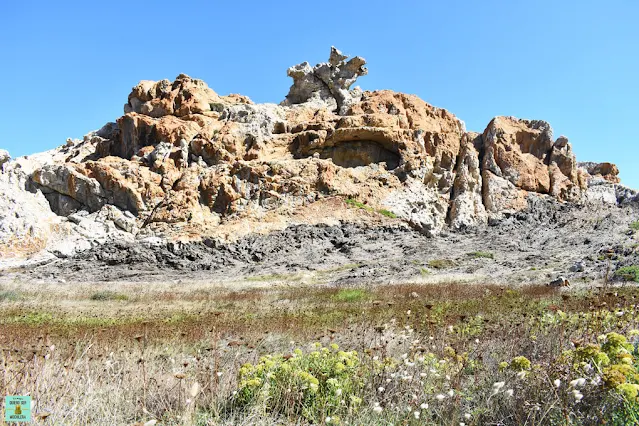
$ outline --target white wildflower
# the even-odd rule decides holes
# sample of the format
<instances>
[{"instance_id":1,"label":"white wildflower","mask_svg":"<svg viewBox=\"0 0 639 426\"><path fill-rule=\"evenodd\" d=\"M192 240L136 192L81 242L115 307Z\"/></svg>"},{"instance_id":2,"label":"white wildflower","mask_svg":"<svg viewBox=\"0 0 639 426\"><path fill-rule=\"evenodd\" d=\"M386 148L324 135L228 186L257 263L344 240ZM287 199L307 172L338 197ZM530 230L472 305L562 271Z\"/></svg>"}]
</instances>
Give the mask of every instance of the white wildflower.
<instances>
[{"instance_id":1,"label":"white wildflower","mask_svg":"<svg viewBox=\"0 0 639 426\"><path fill-rule=\"evenodd\" d=\"M383 410L381 406L379 406L379 403L375 403L375 405L373 409L374 412L378 414L382 412Z\"/></svg>"},{"instance_id":2,"label":"white wildflower","mask_svg":"<svg viewBox=\"0 0 639 426\"><path fill-rule=\"evenodd\" d=\"M415 419L419 419L420 417L420 413L419 411L415 411L414 410L413 415Z\"/></svg>"},{"instance_id":3,"label":"white wildflower","mask_svg":"<svg viewBox=\"0 0 639 426\"><path fill-rule=\"evenodd\" d=\"M420 405L420 409L425 410L429 408L429 405L427 403L423 403Z\"/></svg>"},{"instance_id":4,"label":"white wildflower","mask_svg":"<svg viewBox=\"0 0 639 426\"><path fill-rule=\"evenodd\" d=\"M385 391L385 388L380 386L377 390L381 393Z\"/></svg>"},{"instance_id":5,"label":"white wildflower","mask_svg":"<svg viewBox=\"0 0 639 426\"><path fill-rule=\"evenodd\" d=\"M455 396L454 395L454 390L450 389L452 390L450 390L446 393L451 397Z\"/></svg>"},{"instance_id":6,"label":"white wildflower","mask_svg":"<svg viewBox=\"0 0 639 426\"><path fill-rule=\"evenodd\" d=\"M580 387L584 385L586 380L583 378L579 378L574 380L573 379L570 383L570 386L573 387Z\"/></svg>"},{"instance_id":7,"label":"white wildflower","mask_svg":"<svg viewBox=\"0 0 639 426\"><path fill-rule=\"evenodd\" d=\"M436 399L441 402L442 401L447 398L446 397L446 396L442 394L439 394L435 396L435 400Z\"/></svg>"},{"instance_id":8,"label":"white wildflower","mask_svg":"<svg viewBox=\"0 0 639 426\"><path fill-rule=\"evenodd\" d=\"M559 388L561 385L561 380L559 379L555 379L553 383L554 383L555 387Z\"/></svg>"},{"instance_id":9,"label":"white wildflower","mask_svg":"<svg viewBox=\"0 0 639 426\"><path fill-rule=\"evenodd\" d=\"M493 389L493 393L497 393L505 386L505 382L503 381L499 382L495 382L492 387Z\"/></svg>"}]
</instances>

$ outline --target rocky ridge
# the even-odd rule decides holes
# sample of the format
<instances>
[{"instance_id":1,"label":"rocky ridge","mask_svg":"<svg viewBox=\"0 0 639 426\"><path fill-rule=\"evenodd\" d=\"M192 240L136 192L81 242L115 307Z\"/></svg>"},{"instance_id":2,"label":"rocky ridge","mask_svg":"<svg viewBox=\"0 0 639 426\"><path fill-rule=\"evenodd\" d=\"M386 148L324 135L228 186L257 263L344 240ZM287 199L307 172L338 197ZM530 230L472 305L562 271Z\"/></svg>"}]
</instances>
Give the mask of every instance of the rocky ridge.
<instances>
[{"instance_id":1,"label":"rocky ridge","mask_svg":"<svg viewBox=\"0 0 639 426\"><path fill-rule=\"evenodd\" d=\"M496 116L481 133L466 131L464 123L448 111L427 104L416 96L384 90L366 91L352 87L358 77L368 73L363 57L349 58L332 47L329 61L312 67L306 62L287 70L294 83L282 104L256 104L243 95L220 96L200 80L181 74L173 81L142 81L133 88L124 107L124 115L100 129L48 152L11 160L6 152L0 152L0 252L5 260L37 255L44 259L65 258L115 242L155 244L159 241L235 241L256 232L265 233L297 224L336 223L407 224L410 229L430 237L451 231L471 231L498 224L531 210L531 203L566 203L577 206L596 205L636 205L638 194L619 183L617 167L609 163L578 163L566 136L554 137L551 126L545 121ZM335 200L352 199L365 208L359 211ZM374 214L358 214L366 210L385 212L391 219Z\"/></svg>"}]
</instances>

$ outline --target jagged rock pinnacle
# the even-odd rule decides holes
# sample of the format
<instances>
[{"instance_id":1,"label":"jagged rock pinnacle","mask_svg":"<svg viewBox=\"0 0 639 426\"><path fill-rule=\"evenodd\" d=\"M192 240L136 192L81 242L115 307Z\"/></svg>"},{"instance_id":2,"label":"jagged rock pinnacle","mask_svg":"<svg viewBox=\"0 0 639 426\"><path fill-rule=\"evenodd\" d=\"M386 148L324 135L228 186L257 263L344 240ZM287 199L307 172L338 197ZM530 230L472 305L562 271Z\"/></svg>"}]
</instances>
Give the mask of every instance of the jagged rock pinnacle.
<instances>
[{"instance_id":1,"label":"jagged rock pinnacle","mask_svg":"<svg viewBox=\"0 0 639 426\"><path fill-rule=\"evenodd\" d=\"M357 56L347 61L348 56L343 54L333 46L330 55L328 62L319 63L312 68L307 61L289 68L287 74L294 80L283 105L299 104L313 100L320 100L328 103L342 115L348 107L361 99L361 90L357 88L351 90L350 88L360 76L366 75L368 71L365 66L366 62L364 58Z\"/></svg>"}]
</instances>

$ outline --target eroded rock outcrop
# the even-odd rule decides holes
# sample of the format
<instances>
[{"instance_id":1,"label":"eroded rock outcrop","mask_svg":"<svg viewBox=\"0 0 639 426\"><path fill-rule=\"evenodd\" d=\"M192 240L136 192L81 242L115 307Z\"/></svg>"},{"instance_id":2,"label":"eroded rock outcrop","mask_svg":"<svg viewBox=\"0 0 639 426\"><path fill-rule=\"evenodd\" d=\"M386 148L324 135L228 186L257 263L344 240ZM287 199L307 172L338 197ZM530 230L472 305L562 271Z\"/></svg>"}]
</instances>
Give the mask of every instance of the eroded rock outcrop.
<instances>
[{"instance_id":1,"label":"eroded rock outcrop","mask_svg":"<svg viewBox=\"0 0 639 426\"><path fill-rule=\"evenodd\" d=\"M548 122L496 116L482 133L467 132L463 123L448 111L431 106L416 96L388 91L365 91L350 88L358 77L367 74L364 58L349 58L333 47L328 61L312 67L306 62L287 70L294 82L283 104L255 104L242 95L219 96L201 80L181 74L173 81L142 81L131 90L123 116L79 140L69 140L59 149L13 162L0 152L2 169L19 167L32 193L49 202L50 208L60 216L74 218L75 228L91 229L87 220L96 220L129 235L186 235L197 238L223 228L263 226L267 216L272 223L287 223L287 217L298 209L329 197L354 198L370 211L388 210L395 216L428 235L435 235L447 226L455 230L479 227L529 208L530 196L566 202L633 200L636 194L616 187L618 171L614 164L577 163L570 143L563 135L555 140ZM326 211L319 214L329 218L336 212Z\"/></svg>"},{"instance_id":2,"label":"eroded rock outcrop","mask_svg":"<svg viewBox=\"0 0 639 426\"><path fill-rule=\"evenodd\" d=\"M357 56L347 61L348 56L344 55L336 48L332 47L328 62L318 64L313 67L307 62L296 65L288 69L287 73L294 81L283 105L299 104L315 100L327 102L331 108L341 112L346 110L349 106L358 101L362 93L360 89L356 88L352 90L350 88L360 76L366 75L368 71L365 66L366 62L363 58Z\"/></svg>"}]
</instances>

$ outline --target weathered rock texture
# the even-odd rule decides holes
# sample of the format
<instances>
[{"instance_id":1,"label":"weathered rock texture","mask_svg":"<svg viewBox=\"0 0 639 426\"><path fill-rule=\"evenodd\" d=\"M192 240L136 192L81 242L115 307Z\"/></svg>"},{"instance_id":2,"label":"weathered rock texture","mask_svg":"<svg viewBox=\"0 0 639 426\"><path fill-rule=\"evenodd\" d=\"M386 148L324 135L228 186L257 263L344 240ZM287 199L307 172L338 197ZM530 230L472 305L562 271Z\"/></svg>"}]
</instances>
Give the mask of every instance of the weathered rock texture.
<instances>
[{"instance_id":1,"label":"weathered rock texture","mask_svg":"<svg viewBox=\"0 0 639 426\"><path fill-rule=\"evenodd\" d=\"M67 144L50 153L21 160L22 174L28 182L22 190L30 190L41 209L44 197L57 215L70 218L72 232L84 233L79 217L97 219L102 225L143 238L156 235L192 238L233 233L241 226L250 231L272 222L286 225L291 214L320 200L337 197L357 199L370 211L386 210L428 236L437 234L447 226L455 230L474 228L502 219L528 208L531 195L561 202L613 202L635 199L635 193L616 188L618 170L612 164L577 163L569 141L562 136L554 140L551 126L543 121L496 116L482 133L466 132L463 122L447 111L428 104L415 96L385 90L369 92L351 88L358 77L368 73L362 57L349 58L333 47L328 61L312 67L306 62L287 70L294 83L282 104L256 104L242 95L219 96L202 81L182 74L173 81L142 81L131 90L122 117L80 140L67 140ZM0 151L0 165L5 169L13 163ZM337 215L333 209L314 213L328 219ZM3 233L22 235L10 228Z\"/></svg>"}]
</instances>

